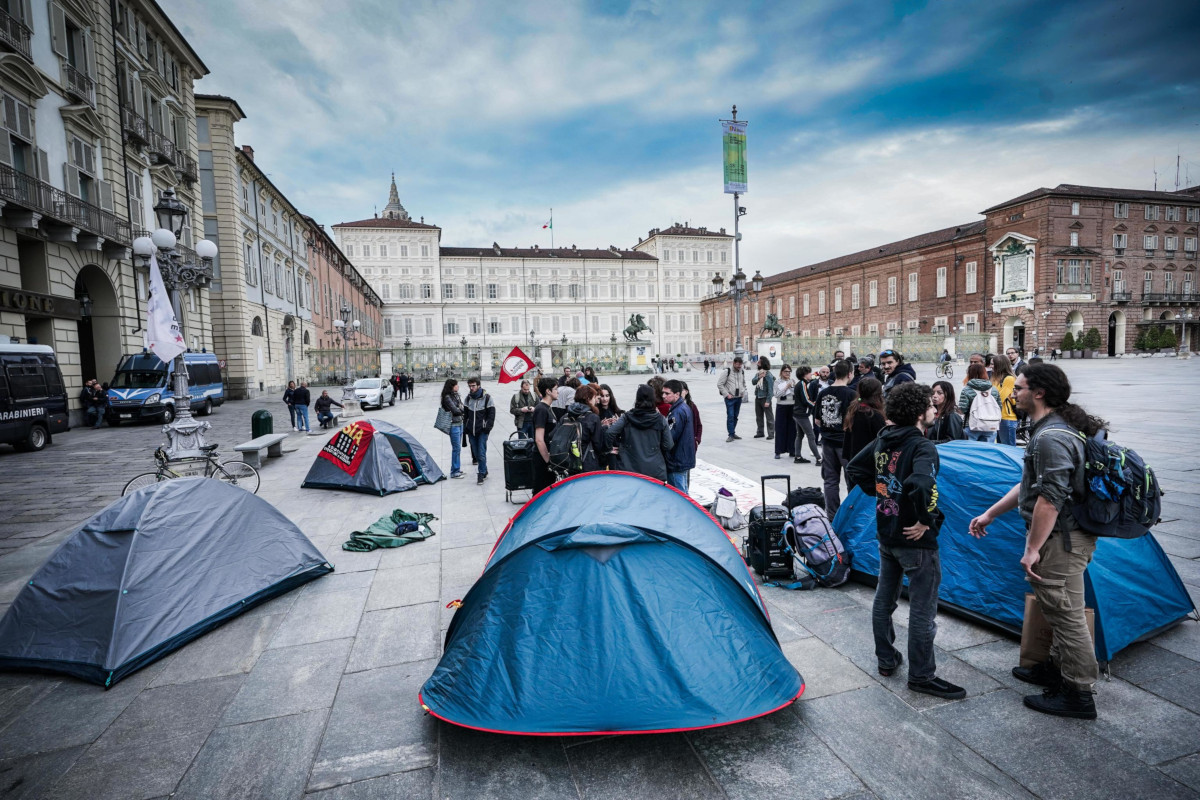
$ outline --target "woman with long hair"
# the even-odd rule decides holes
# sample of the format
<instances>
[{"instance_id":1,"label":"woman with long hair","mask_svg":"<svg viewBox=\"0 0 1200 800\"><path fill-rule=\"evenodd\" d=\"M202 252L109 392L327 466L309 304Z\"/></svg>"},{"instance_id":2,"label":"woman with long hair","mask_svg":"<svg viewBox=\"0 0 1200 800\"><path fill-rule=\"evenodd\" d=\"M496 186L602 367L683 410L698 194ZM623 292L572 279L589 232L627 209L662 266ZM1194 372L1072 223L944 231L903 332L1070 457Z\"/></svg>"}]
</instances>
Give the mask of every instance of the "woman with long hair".
<instances>
[{"instance_id":1,"label":"woman with long hair","mask_svg":"<svg viewBox=\"0 0 1200 800\"><path fill-rule=\"evenodd\" d=\"M794 389L793 421L795 428L795 438L793 447L794 463L812 463L802 456L803 444L806 438L817 467L821 466L821 459L813 424L813 416L815 411L816 391L812 377L813 371L809 365L800 365L795 370L796 385Z\"/></svg>"},{"instance_id":2,"label":"woman with long hair","mask_svg":"<svg viewBox=\"0 0 1200 800\"><path fill-rule=\"evenodd\" d=\"M1017 420L1015 399L1013 395L1013 388L1015 384L1015 375L1009 359L1006 355L993 355L991 382L998 392L1000 397L1001 419L998 434L998 443L1016 446Z\"/></svg>"},{"instance_id":3,"label":"woman with long hair","mask_svg":"<svg viewBox=\"0 0 1200 800\"><path fill-rule=\"evenodd\" d=\"M926 438L937 443L965 438L963 417L956 404L956 394L953 385L946 381L938 381L933 384L931 400L937 411L937 417L934 423L926 430Z\"/></svg>"},{"instance_id":4,"label":"woman with long hair","mask_svg":"<svg viewBox=\"0 0 1200 800\"><path fill-rule=\"evenodd\" d=\"M679 381L682 387L682 395L692 413L695 445L697 450L701 442L702 434L702 426L699 415L698 408L692 400L690 396L690 390L686 381Z\"/></svg>"},{"instance_id":5,"label":"woman with long hair","mask_svg":"<svg viewBox=\"0 0 1200 800\"><path fill-rule=\"evenodd\" d=\"M461 469L461 451L465 410L461 399L458 394L458 382L453 378L447 378L441 392L441 407L452 415L450 434L451 448L451 478L456 479L466 476Z\"/></svg>"},{"instance_id":6,"label":"woman with long hair","mask_svg":"<svg viewBox=\"0 0 1200 800\"><path fill-rule=\"evenodd\" d=\"M872 443L886 424L883 399L883 383L872 377L860 380L857 385L857 397L849 404L843 425L844 433L842 451L843 460L848 462L864 447Z\"/></svg>"},{"instance_id":7,"label":"woman with long hair","mask_svg":"<svg viewBox=\"0 0 1200 800\"><path fill-rule=\"evenodd\" d=\"M576 390L572 404L567 408L565 419L575 419L580 423L583 472L599 471L607 466L607 450L605 442L605 427L601 424L596 411L599 392L592 384L586 384Z\"/></svg>"},{"instance_id":8,"label":"woman with long hair","mask_svg":"<svg viewBox=\"0 0 1200 800\"><path fill-rule=\"evenodd\" d=\"M775 447L775 459L780 459L784 453L794 458L796 451L796 434L793 410L795 402L795 395L799 390L797 383L792 376L792 368L787 364L782 364L774 386L774 397L776 402L774 423L776 432Z\"/></svg>"},{"instance_id":9,"label":"woman with long hair","mask_svg":"<svg viewBox=\"0 0 1200 800\"><path fill-rule=\"evenodd\" d=\"M606 384L598 384L597 387L600 393L598 399L598 415L603 423L607 420L614 420L625 412L620 407L610 386Z\"/></svg>"},{"instance_id":10,"label":"woman with long hair","mask_svg":"<svg viewBox=\"0 0 1200 800\"><path fill-rule=\"evenodd\" d=\"M990 392L996 400L999 406L1000 398L999 391L993 386L988 376L985 365L981 362L974 362L969 365L967 372L967 382L960 395L958 406L967 422L966 435L969 440L995 442L997 433L993 431L971 431L969 425L971 405L980 392Z\"/></svg>"}]
</instances>

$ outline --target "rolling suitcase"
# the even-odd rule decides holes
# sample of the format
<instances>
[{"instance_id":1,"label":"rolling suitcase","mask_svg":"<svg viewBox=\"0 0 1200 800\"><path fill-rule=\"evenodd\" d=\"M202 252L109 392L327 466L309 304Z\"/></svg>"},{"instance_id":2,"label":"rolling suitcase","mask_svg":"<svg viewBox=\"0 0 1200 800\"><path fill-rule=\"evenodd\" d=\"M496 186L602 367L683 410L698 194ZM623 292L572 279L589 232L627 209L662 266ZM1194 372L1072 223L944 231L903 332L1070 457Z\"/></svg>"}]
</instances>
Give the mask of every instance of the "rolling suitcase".
<instances>
[{"instance_id":1,"label":"rolling suitcase","mask_svg":"<svg viewBox=\"0 0 1200 800\"><path fill-rule=\"evenodd\" d=\"M785 497L791 492L790 475L764 475L760 479L763 503L751 509L746 548L751 566L758 575L765 578L790 578L794 575L792 555L784 540L783 531L784 525L790 521L790 512L784 505L767 505L765 495L766 481L771 480L782 480L788 482Z\"/></svg>"},{"instance_id":2,"label":"rolling suitcase","mask_svg":"<svg viewBox=\"0 0 1200 800\"><path fill-rule=\"evenodd\" d=\"M506 490L506 499L511 503L513 491L532 490L534 485L535 457L538 457L535 440L525 437L517 430L503 444L503 459Z\"/></svg>"}]
</instances>

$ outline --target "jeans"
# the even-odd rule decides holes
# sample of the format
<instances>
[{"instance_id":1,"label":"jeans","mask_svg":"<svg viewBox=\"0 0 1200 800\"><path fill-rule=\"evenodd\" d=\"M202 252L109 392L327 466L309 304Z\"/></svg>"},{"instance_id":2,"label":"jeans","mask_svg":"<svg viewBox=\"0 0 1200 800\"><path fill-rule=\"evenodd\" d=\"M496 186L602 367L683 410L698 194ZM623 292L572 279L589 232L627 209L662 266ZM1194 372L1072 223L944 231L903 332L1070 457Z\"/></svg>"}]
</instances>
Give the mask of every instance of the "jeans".
<instances>
[{"instance_id":1,"label":"jeans","mask_svg":"<svg viewBox=\"0 0 1200 800\"><path fill-rule=\"evenodd\" d=\"M309 412L309 407L302 405L295 405L294 407L296 414L297 427L301 430L306 431L310 431L308 412Z\"/></svg>"},{"instance_id":2,"label":"jeans","mask_svg":"<svg viewBox=\"0 0 1200 800\"><path fill-rule=\"evenodd\" d=\"M1086 623L1084 585L1084 573L1096 548L1096 538L1077 529L1069 534L1072 547L1071 553L1066 551L1062 534L1053 533L1039 551L1041 560L1034 570L1043 581L1029 581L1038 604L1052 630L1051 660L1059 666L1065 682L1080 690L1090 691L1098 678L1098 667L1092 638Z\"/></svg>"},{"instance_id":3,"label":"jeans","mask_svg":"<svg viewBox=\"0 0 1200 800\"><path fill-rule=\"evenodd\" d=\"M471 450L478 462L478 474L482 476L488 474L486 451L488 435L488 432L476 435L468 434L468 438Z\"/></svg>"},{"instance_id":4,"label":"jeans","mask_svg":"<svg viewBox=\"0 0 1200 800\"><path fill-rule=\"evenodd\" d=\"M532 413L528 413L523 423L518 430L527 438L534 439L533 424L533 417Z\"/></svg>"},{"instance_id":5,"label":"jeans","mask_svg":"<svg viewBox=\"0 0 1200 800\"><path fill-rule=\"evenodd\" d=\"M318 422L321 427L326 427L327 423L333 419L333 414L329 411L322 412L317 412L317 418Z\"/></svg>"},{"instance_id":6,"label":"jeans","mask_svg":"<svg viewBox=\"0 0 1200 800\"><path fill-rule=\"evenodd\" d=\"M965 429L966 438L969 440L995 443L997 433L993 431L992 432L982 431L973 431L969 429Z\"/></svg>"},{"instance_id":7,"label":"jeans","mask_svg":"<svg viewBox=\"0 0 1200 800\"><path fill-rule=\"evenodd\" d=\"M734 436L742 402L742 397L725 398L725 403L727 415L726 422L728 436Z\"/></svg>"},{"instance_id":8,"label":"jeans","mask_svg":"<svg viewBox=\"0 0 1200 800\"><path fill-rule=\"evenodd\" d=\"M770 398L755 397L754 402L755 406L756 432L756 436L763 436L764 420L765 422L767 435L773 437L774 435L774 423L772 405Z\"/></svg>"},{"instance_id":9,"label":"jeans","mask_svg":"<svg viewBox=\"0 0 1200 800\"><path fill-rule=\"evenodd\" d=\"M461 450L463 435L463 427L461 423L451 426L449 437L451 445L451 476L461 473Z\"/></svg>"},{"instance_id":10,"label":"jeans","mask_svg":"<svg viewBox=\"0 0 1200 800\"><path fill-rule=\"evenodd\" d=\"M908 679L912 682L925 682L936 677L934 645L938 591L941 580L940 557L936 549L884 545L880 542L880 568L872 612L872 620L877 661L881 668L887 669L897 667L900 653L894 648L895 636L892 616L897 607L904 576L909 580Z\"/></svg>"},{"instance_id":11,"label":"jeans","mask_svg":"<svg viewBox=\"0 0 1200 800\"><path fill-rule=\"evenodd\" d=\"M820 459L821 457L812 425L811 417L806 413L802 415L794 415L793 419L796 425L796 429L794 449L794 453L797 457L802 455L802 447L804 439L807 438L810 451L815 459Z\"/></svg>"},{"instance_id":12,"label":"jeans","mask_svg":"<svg viewBox=\"0 0 1200 800\"><path fill-rule=\"evenodd\" d=\"M668 471L667 476L667 483L685 494L689 492L689 479L690 471L684 471L678 472Z\"/></svg>"},{"instance_id":13,"label":"jeans","mask_svg":"<svg viewBox=\"0 0 1200 800\"><path fill-rule=\"evenodd\" d=\"M291 428L292 426L294 430L297 426L297 416L296 407L290 403L287 405L289 413Z\"/></svg>"},{"instance_id":14,"label":"jeans","mask_svg":"<svg viewBox=\"0 0 1200 800\"><path fill-rule=\"evenodd\" d=\"M845 463L842 457L842 442L832 443L827 441L822 444L822 461L821 472L824 483L824 495L826 512L830 521L834 518L840 506L840 485Z\"/></svg>"},{"instance_id":15,"label":"jeans","mask_svg":"<svg viewBox=\"0 0 1200 800\"><path fill-rule=\"evenodd\" d=\"M1005 420L1001 419L998 434L998 443L1015 446L1016 440L1017 420Z\"/></svg>"}]
</instances>

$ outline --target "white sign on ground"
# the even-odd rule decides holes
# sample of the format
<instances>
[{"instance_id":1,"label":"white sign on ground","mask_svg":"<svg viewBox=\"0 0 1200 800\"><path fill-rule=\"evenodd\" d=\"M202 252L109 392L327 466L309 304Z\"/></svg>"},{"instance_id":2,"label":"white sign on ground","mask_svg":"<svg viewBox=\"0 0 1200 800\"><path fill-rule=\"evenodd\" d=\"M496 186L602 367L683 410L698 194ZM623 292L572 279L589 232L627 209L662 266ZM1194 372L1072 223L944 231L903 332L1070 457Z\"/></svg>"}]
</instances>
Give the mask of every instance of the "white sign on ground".
<instances>
[{"instance_id":1,"label":"white sign on ground","mask_svg":"<svg viewBox=\"0 0 1200 800\"><path fill-rule=\"evenodd\" d=\"M707 506L712 503L718 490L723 487L733 494L739 509L747 516L751 508L762 503L762 493L759 481L701 460L697 458L696 467L691 470L689 481L689 496L702 506ZM784 493L768 486L766 492L766 503L773 505L783 505L785 498Z\"/></svg>"}]
</instances>

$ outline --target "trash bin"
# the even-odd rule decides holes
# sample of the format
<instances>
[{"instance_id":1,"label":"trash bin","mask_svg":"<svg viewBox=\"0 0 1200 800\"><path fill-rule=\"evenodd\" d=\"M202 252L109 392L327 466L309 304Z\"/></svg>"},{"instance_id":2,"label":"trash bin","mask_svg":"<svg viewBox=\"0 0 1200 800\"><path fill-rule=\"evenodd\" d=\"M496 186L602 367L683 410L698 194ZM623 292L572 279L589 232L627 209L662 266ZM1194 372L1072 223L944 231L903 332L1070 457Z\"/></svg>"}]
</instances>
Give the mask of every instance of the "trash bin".
<instances>
[{"instance_id":1,"label":"trash bin","mask_svg":"<svg viewBox=\"0 0 1200 800\"><path fill-rule=\"evenodd\" d=\"M265 409L261 409L254 412L251 419L252 438L257 438L260 436L273 433L273 418L271 412Z\"/></svg>"}]
</instances>

